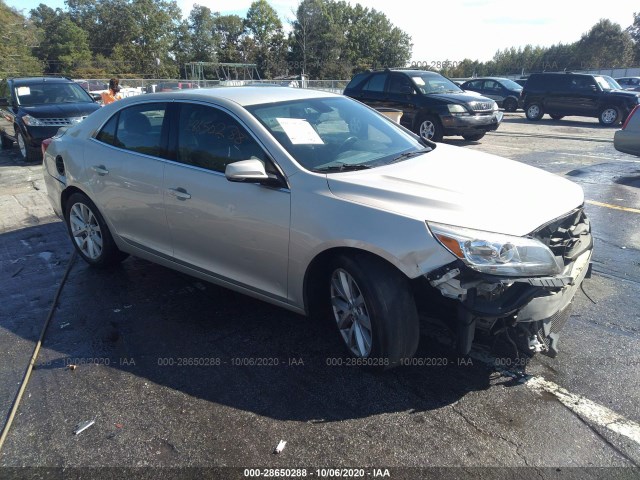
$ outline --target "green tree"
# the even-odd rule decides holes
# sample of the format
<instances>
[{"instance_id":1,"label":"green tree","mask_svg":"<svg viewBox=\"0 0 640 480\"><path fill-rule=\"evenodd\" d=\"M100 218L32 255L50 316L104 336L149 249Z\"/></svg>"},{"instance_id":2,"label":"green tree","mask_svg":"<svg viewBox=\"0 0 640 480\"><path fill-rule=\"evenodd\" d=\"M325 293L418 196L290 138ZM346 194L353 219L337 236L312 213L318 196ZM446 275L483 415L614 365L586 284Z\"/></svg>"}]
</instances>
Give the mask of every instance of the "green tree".
<instances>
[{"instance_id":1,"label":"green tree","mask_svg":"<svg viewBox=\"0 0 640 480\"><path fill-rule=\"evenodd\" d=\"M254 42L245 42L245 48L252 44L251 50L244 53L246 58L257 64L261 77L270 78L281 74L286 71L285 59L286 55L285 37L283 32L282 23L276 12L266 0L255 0L248 9L245 21L246 31Z\"/></svg>"},{"instance_id":2,"label":"green tree","mask_svg":"<svg viewBox=\"0 0 640 480\"><path fill-rule=\"evenodd\" d=\"M218 61L226 63L242 63L243 59L241 50L242 38L245 32L245 26L242 18L237 15L222 15L215 13L215 22L216 36L219 42L219 46L217 51Z\"/></svg>"},{"instance_id":3,"label":"green tree","mask_svg":"<svg viewBox=\"0 0 640 480\"><path fill-rule=\"evenodd\" d=\"M47 63L47 73L69 75L74 76L76 69L87 67L92 57L89 47L87 33L70 19L68 14L59 9L54 10L41 3L37 8L31 11L31 19L38 30L39 44L34 50L39 59Z\"/></svg>"},{"instance_id":4,"label":"green tree","mask_svg":"<svg viewBox=\"0 0 640 480\"><path fill-rule=\"evenodd\" d=\"M631 37L634 42L634 58L636 63L640 61L640 12L635 12L633 15L634 19L632 25L627 28L626 32L630 34Z\"/></svg>"},{"instance_id":5,"label":"green tree","mask_svg":"<svg viewBox=\"0 0 640 480\"><path fill-rule=\"evenodd\" d=\"M217 32L216 18L210 9L205 6L196 5L194 5L189 17L188 23L191 36L191 53L192 61L212 62L216 60L216 48L220 42Z\"/></svg>"},{"instance_id":6,"label":"green tree","mask_svg":"<svg viewBox=\"0 0 640 480\"><path fill-rule=\"evenodd\" d=\"M634 54L634 46L632 38L629 32L623 31L620 25L607 19L602 19L592 27L589 32L585 33L577 44L578 56L581 64L581 68L599 68L616 67L628 65L632 62Z\"/></svg>"},{"instance_id":7,"label":"green tree","mask_svg":"<svg viewBox=\"0 0 640 480\"><path fill-rule=\"evenodd\" d=\"M37 32L32 23L14 9L7 6L4 1L0 0L0 37L2 41L0 45L0 78L28 75L40 75L43 71L43 65L33 54L31 50L37 46Z\"/></svg>"}]
</instances>

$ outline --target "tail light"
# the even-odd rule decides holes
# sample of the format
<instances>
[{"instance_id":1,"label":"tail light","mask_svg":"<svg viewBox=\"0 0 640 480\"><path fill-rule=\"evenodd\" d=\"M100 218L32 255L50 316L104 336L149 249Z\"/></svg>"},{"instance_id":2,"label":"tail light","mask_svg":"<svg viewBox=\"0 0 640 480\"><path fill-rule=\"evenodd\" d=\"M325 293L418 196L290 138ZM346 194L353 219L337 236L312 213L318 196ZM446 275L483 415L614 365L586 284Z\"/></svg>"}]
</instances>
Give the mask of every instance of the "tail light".
<instances>
[{"instance_id":1,"label":"tail light","mask_svg":"<svg viewBox=\"0 0 640 480\"><path fill-rule=\"evenodd\" d=\"M636 105L627 117L622 127L622 130L624 130L629 122L631 118L636 112L638 109L640 105Z\"/></svg>"},{"instance_id":2,"label":"tail light","mask_svg":"<svg viewBox=\"0 0 640 480\"><path fill-rule=\"evenodd\" d=\"M47 138L42 141L41 148L43 157L43 159L46 151L53 139L51 138Z\"/></svg>"}]
</instances>

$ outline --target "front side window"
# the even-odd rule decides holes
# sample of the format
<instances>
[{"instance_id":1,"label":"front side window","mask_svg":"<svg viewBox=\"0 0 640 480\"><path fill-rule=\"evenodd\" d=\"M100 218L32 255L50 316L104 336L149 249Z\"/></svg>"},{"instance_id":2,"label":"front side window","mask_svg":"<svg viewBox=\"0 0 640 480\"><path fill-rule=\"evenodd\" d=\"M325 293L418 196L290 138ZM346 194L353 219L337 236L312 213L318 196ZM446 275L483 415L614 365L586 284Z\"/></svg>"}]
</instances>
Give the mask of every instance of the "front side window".
<instances>
[{"instance_id":1,"label":"front side window","mask_svg":"<svg viewBox=\"0 0 640 480\"><path fill-rule=\"evenodd\" d=\"M162 156L163 150L163 127L165 119L166 103L150 103L146 104L136 105L123 109L108 121L98 134L96 138L101 141L128 150L152 156Z\"/></svg>"},{"instance_id":2,"label":"front side window","mask_svg":"<svg viewBox=\"0 0 640 480\"><path fill-rule=\"evenodd\" d=\"M407 158L404 154L410 154L428 151L420 141L404 131L398 126L362 104L343 97L304 99L246 107L269 131L272 135L300 165L309 170L320 172L376 167Z\"/></svg>"},{"instance_id":3,"label":"front side window","mask_svg":"<svg viewBox=\"0 0 640 480\"><path fill-rule=\"evenodd\" d=\"M408 78L404 75L395 74L391 76L389 88L389 93L396 94L411 94L415 93L413 88Z\"/></svg>"},{"instance_id":4,"label":"front side window","mask_svg":"<svg viewBox=\"0 0 640 480\"><path fill-rule=\"evenodd\" d=\"M206 105L185 103L181 105L178 124L177 157L178 162L218 172L224 172L228 164L242 160L256 159L261 160L269 172L269 165L266 153L240 123L227 113L219 109Z\"/></svg>"}]
</instances>

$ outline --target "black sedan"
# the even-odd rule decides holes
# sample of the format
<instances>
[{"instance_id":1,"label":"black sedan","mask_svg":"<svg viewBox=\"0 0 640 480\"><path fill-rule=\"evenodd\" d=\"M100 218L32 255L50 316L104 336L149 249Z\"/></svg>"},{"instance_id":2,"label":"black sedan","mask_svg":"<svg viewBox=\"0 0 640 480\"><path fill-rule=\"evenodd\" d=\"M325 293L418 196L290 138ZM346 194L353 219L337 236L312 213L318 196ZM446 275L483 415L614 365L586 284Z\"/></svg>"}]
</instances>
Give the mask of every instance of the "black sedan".
<instances>
[{"instance_id":1,"label":"black sedan","mask_svg":"<svg viewBox=\"0 0 640 480\"><path fill-rule=\"evenodd\" d=\"M471 91L479 93L484 96L495 100L501 108L508 112L512 112L516 111L518 107L521 107L520 94L523 87L517 83L509 79L497 77L486 77L482 78L476 78L463 83L460 88L467 91Z\"/></svg>"}]
</instances>

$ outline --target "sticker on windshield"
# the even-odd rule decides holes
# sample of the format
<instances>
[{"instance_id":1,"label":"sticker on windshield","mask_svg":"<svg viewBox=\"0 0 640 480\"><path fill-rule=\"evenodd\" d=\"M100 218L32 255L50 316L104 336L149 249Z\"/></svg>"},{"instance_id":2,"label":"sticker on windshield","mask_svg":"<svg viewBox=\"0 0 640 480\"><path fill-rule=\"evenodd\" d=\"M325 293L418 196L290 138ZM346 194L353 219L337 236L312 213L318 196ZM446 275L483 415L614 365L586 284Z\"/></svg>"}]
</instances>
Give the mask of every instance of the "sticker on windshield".
<instances>
[{"instance_id":1,"label":"sticker on windshield","mask_svg":"<svg viewBox=\"0 0 640 480\"><path fill-rule=\"evenodd\" d=\"M308 145L317 144L325 144L318 134L308 122L306 119L286 118L277 118L277 120L285 132L292 144L304 144Z\"/></svg>"},{"instance_id":2,"label":"sticker on windshield","mask_svg":"<svg viewBox=\"0 0 640 480\"><path fill-rule=\"evenodd\" d=\"M424 86L425 84L425 82L423 78L418 76L414 77L412 77L413 80L417 86Z\"/></svg>"},{"instance_id":3,"label":"sticker on windshield","mask_svg":"<svg viewBox=\"0 0 640 480\"><path fill-rule=\"evenodd\" d=\"M17 87L17 95L20 96L30 95L30 87L26 86L20 86L22 87Z\"/></svg>"}]
</instances>

